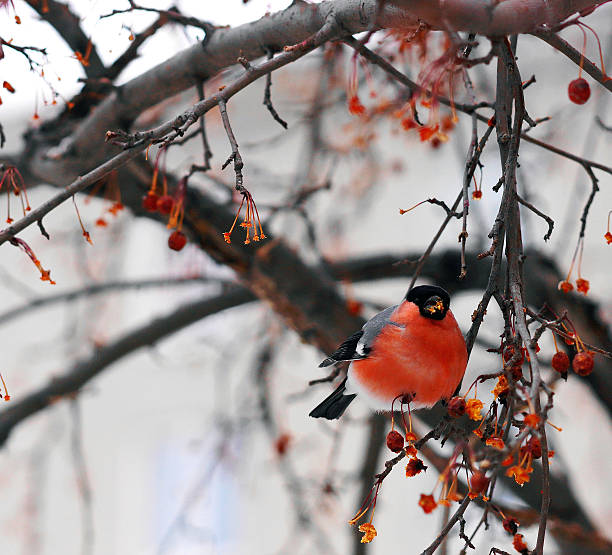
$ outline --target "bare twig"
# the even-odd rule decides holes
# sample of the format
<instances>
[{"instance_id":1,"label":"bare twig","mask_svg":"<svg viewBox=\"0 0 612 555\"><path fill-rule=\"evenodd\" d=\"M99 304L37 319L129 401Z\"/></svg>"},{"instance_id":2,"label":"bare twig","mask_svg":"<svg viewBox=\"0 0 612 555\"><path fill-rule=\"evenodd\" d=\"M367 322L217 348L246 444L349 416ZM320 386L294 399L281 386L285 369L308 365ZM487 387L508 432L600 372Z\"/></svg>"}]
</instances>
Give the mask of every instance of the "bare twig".
<instances>
[{"instance_id":1,"label":"bare twig","mask_svg":"<svg viewBox=\"0 0 612 555\"><path fill-rule=\"evenodd\" d=\"M288 125L286 121L281 118L276 110L273 105L271 97L272 77L271 73L266 74L266 80L265 87L263 103L266 107L272 116L274 120L278 122L283 128L287 129ZM267 55L268 59L272 59L274 55L273 50L269 49Z\"/></svg>"},{"instance_id":2,"label":"bare twig","mask_svg":"<svg viewBox=\"0 0 612 555\"><path fill-rule=\"evenodd\" d=\"M545 241L549 240L553 231L554 225L554 220L542 212L533 205L525 200L517 194L517 199L519 203L525 206L537 215L546 221L548 225L548 230L543 238Z\"/></svg>"}]
</instances>

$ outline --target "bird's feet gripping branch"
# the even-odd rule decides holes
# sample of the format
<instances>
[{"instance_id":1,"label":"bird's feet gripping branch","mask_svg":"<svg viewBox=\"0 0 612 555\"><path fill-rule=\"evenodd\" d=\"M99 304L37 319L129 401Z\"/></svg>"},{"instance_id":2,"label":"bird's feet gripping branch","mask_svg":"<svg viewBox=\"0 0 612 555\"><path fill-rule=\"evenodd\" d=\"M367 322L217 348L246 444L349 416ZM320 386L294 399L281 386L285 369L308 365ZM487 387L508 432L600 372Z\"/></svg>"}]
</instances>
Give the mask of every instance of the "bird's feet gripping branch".
<instances>
[{"instance_id":1,"label":"bird's feet gripping branch","mask_svg":"<svg viewBox=\"0 0 612 555\"><path fill-rule=\"evenodd\" d=\"M450 296L443 288L425 285L412 288L407 294L401 304L389 307L373 317L358 331L345 340L338 349L321 363L320 368L350 360L347 376L331 395L310 412L310 416L317 418L338 419L357 395L377 410L390 410L394 399L408 396L413 409L431 407L441 400L448 400L460 385L467 365L467 352L465 342L450 308Z\"/></svg>"}]
</instances>

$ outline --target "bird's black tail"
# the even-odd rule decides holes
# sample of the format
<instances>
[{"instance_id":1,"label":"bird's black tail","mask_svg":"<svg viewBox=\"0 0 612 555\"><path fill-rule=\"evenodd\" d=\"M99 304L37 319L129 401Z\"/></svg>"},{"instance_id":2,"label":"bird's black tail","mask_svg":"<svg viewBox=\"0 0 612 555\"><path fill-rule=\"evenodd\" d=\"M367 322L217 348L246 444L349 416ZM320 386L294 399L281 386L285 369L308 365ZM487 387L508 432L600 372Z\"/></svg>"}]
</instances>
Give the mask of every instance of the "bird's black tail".
<instances>
[{"instance_id":1,"label":"bird's black tail","mask_svg":"<svg viewBox=\"0 0 612 555\"><path fill-rule=\"evenodd\" d=\"M325 418L329 420L338 419L343 413L356 396L356 394L345 395L344 392L346 388L346 377L345 380L321 403L310 412L309 416L316 418Z\"/></svg>"}]
</instances>

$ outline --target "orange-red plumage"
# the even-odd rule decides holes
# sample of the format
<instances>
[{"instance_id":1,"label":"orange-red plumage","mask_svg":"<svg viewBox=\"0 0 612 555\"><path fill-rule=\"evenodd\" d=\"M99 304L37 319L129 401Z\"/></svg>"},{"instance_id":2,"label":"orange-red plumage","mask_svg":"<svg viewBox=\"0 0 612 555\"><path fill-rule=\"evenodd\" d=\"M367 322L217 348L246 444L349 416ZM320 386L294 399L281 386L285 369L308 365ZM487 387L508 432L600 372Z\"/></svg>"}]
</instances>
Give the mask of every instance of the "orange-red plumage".
<instances>
[{"instance_id":1,"label":"orange-red plumage","mask_svg":"<svg viewBox=\"0 0 612 555\"><path fill-rule=\"evenodd\" d=\"M310 412L310 416L332 420L340 417L355 397L363 397L370 405L379 410L392 410L393 399L408 396L411 408L422 408L432 406L441 400L450 398L461 383L467 364L467 350L463 336L450 309L450 296L443 288L433 285L421 285L409 290L401 304L390 307L373 316L363 327L345 340L319 367L325 367L344 361L351 361L346 377L328 397Z\"/></svg>"},{"instance_id":2,"label":"orange-red plumage","mask_svg":"<svg viewBox=\"0 0 612 555\"><path fill-rule=\"evenodd\" d=\"M370 354L366 359L352 361L350 372L351 381L365 392L390 408L392 400L399 395L408 393L414 395L414 407L431 406L440 400L450 398L462 379L467 363L467 353L464 339L452 314L449 310L443 320L424 319L415 303L403 302L391 316L392 321L403 326L389 325L383 328L372 345Z\"/></svg>"}]
</instances>

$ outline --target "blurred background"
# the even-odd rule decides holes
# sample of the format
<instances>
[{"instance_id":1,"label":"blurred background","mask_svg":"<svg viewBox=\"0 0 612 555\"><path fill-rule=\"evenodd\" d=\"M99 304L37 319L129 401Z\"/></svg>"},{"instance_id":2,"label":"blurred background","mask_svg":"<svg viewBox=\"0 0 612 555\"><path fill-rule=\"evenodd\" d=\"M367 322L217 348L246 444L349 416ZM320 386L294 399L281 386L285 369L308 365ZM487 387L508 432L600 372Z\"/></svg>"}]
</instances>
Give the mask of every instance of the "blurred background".
<instances>
[{"instance_id":1,"label":"blurred background","mask_svg":"<svg viewBox=\"0 0 612 555\"><path fill-rule=\"evenodd\" d=\"M73 398L64 398L15 427L0 453L0 535L3 554L359 553L354 530L347 523L360 506L372 430L369 408L356 402L341 421L329 423L308 418L308 412L330 392L329 383L308 387L308 381L326 376L317 366L325 354L304 343L262 303L251 302L206 318L112 364ZM264 83L259 79L227 104L245 165L245 182L264 217L264 228L285 240L310 264L380 255L414 259L422 255L445 215L439 207L425 204L402 216L398 212L432 196L451 204L459 190L470 136L470 119L463 115L447 141L435 147L388 117L364 123L346 110L346 87L354 70L350 51L340 52L330 74L321 49L273 74L273 105L290 126L285 132L262 106ZM21 233L58 284L43 283L28 258L10 245L3 246L0 268L2 374L14 403L125 334L182 306L223 293L236 276L191 243L178 253L168 249L164 224L123 211L109 215L109 201L82 193L75 198L94 245L84 242L71 202L63 204L44 219L52 239L48 242L34 225ZM1 95L0 117L7 139L1 157L23 152L25 131L52 119L79 90L82 67L62 39L23 2L15 0L15 7L0 11L1 38L47 49L44 77L60 95L52 107L50 89L21 55L6 48L0 74L17 92ZM572 374L567 382L557 382L551 421L564 431L548 433L555 454L551 472L566 477L578 502L598 530L610 539L611 409L585 380ZM612 126L607 92L593 82L590 103L578 107L567 99L567 83L577 76L577 66L534 37L520 36L517 52L523 79L537 78L525 93L530 116L552 118L529 133L560 148L610 166L612 134L595 123L595 116ZM550 276L568 272L591 182L580 165L523 142L518 185L531 202L556 221L552 239L545 243L546 222L524 210L524 242L537 256L557 264ZM438 478L434 468L408 481L398 467L383 484L376 511L377 536L368 553L420 553L439 532L444 516L442 508L426 516L417 504L420 493L430 493ZM482 159L482 200L470 203L467 285L457 285L451 307L464 333L468 328L490 265L474 256L489 247L488 233L497 212L500 195L492 191L500 176L497 148L492 140ZM612 177L600 171L600 190L589 213L581 272L591 285L588 298L608 332L612 313L612 248L603 239L612 202ZM100 20L100 15L129 6L127 2L69 1L106 64L112 62L157 15L135 11ZM143 45L140 56L117 79L121 85L204 37L203 30L167 24ZM240 25L286 7L289 1L176 2L181 12L221 25ZM394 278L337 285L364 318L403 299L411 276L410 264ZM206 115L213 166L210 172L194 176L189 185L230 203L233 169L220 167L231 151L216 109ZM502 318L492 304L470 360L464 386L479 374L499 370L499 356L485 350L499 345ZM368 109L396 90L378 71L358 64L360 99ZM140 116L144 128L178 114L198 99L193 88ZM168 151L167 173L180 177L202 158L199 140ZM612 8L605 5L585 20L599 32L606 60L612 66ZM452 220L433 252L447 254L452 273L459 274L458 220ZM512 553L511 539L494 520L489 531L477 537L475 554L487 554L493 545ZM493 99L495 67L477 66L472 73L478 98ZM282 210L299 190L328 183L295 210ZM54 195L56 188L42 184L27 190L33 208ZM504 505L520 507L522 502L510 489L497 492ZM545 365L554 351L549 333L539 341ZM456 534L449 537L446 553L458 553L464 544ZM408 57L402 69L416 80L421 67ZM578 49L583 41L579 29L562 33ZM465 515L469 530L477 523L482 511L475 507ZM213 87L229 82L238 70L231 68L215 79ZM102 294L87 294L87 287L119 281ZM84 289L78 297L49 303L53 296ZM589 37L586 55L598 61L596 41ZM610 374L610 363L601 359L595 371ZM525 527L525 539L533 546L536 529ZM552 535L545 552L560 552ZM167 9L171 3L149 1L148 6ZM567 306L584 301L572 292ZM491 388L483 387L478 396L485 402ZM375 46L385 39L381 32L370 39ZM377 464L380 472L387 456L382 452ZM477 52L489 49L484 39Z\"/></svg>"}]
</instances>

